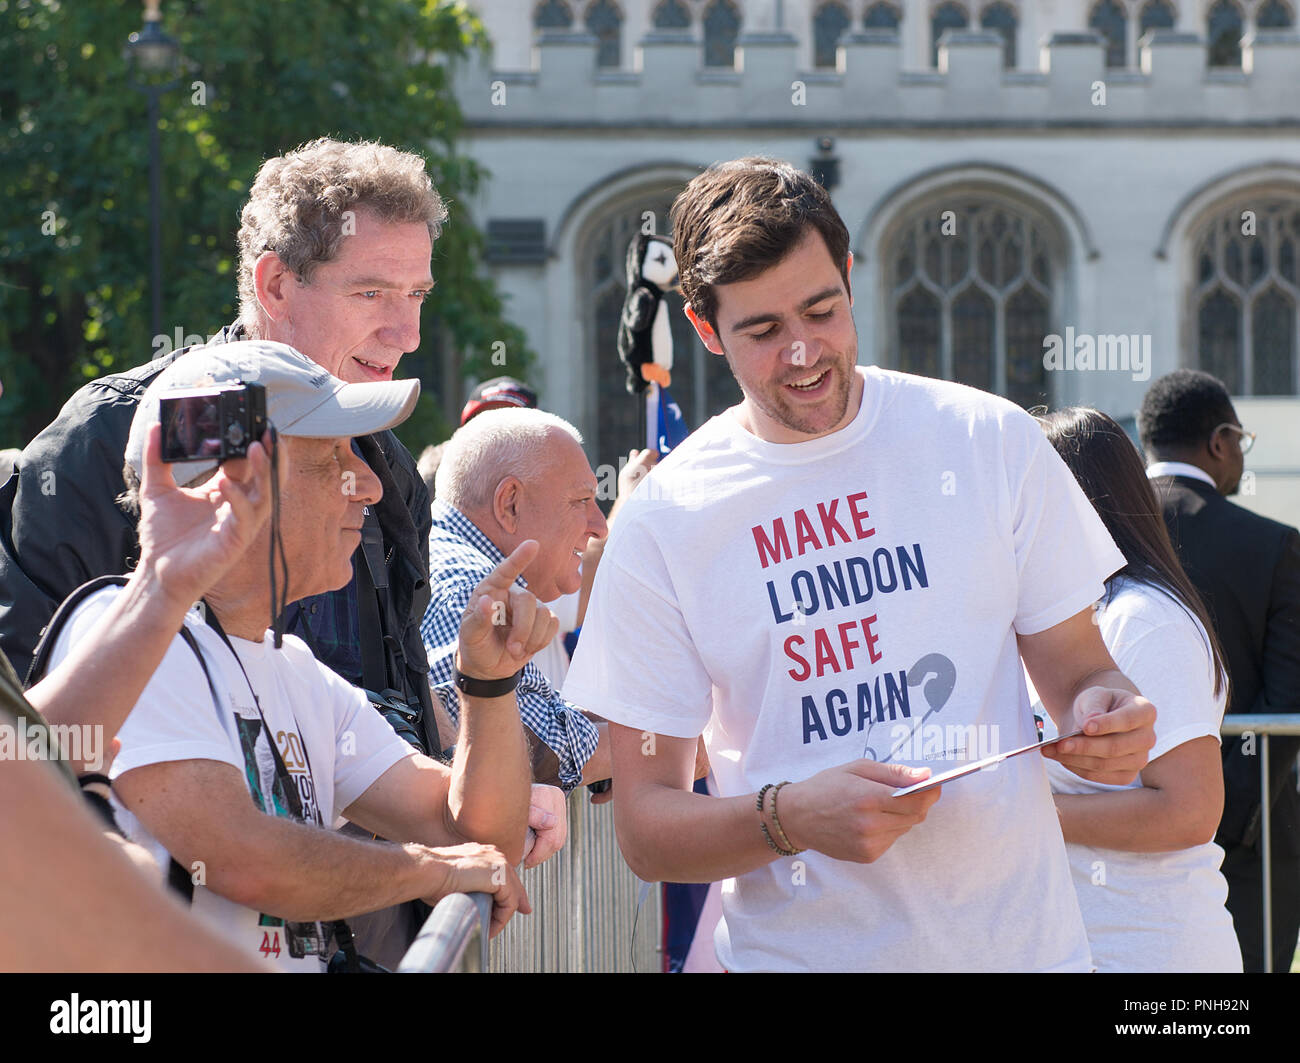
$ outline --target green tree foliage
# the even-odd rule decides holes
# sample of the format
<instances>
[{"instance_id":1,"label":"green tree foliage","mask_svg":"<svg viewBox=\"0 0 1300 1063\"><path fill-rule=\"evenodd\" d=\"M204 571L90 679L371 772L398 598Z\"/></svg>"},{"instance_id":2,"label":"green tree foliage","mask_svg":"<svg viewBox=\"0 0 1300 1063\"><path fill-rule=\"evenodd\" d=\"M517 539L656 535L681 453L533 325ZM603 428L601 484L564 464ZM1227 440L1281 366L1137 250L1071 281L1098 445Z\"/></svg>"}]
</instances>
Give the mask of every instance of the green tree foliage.
<instances>
[{"instance_id":1,"label":"green tree foliage","mask_svg":"<svg viewBox=\"0 0 1300 1063\"><path fill-rule=\"evenodd\" d=\"M522 332L507 323L493 285L479 272L483 243L463 207L483 175L455 146L462 119L450 89L449 62L484 44L482 26L463 4L436 0L173 0L162 5L162 28L178 40L186 63L160 105L163 176L163 327L167 340L152 337L149 317L148 130L145 96L131 85L122 46L143 19L140 4L41 0L0 0L0 383L0 446L22 445L49 422L72 391L95 376L142 363L175 345L175 333L210 335L236 316L237 216L261 161L318 136L377 140L424 155L439 191L449 200L451 218L434 250L435 291L426 305L421 349L402 363L423 377L426 394L407 440L414 449L444 428L436 397L445 385L459 399L459 380L441 382L434 342L444 336L464 356L463 371L485 377L503 372L490 363L492 341L506 342L512 374L523 376L530 357Z\"/></svg>"}]
</instances>

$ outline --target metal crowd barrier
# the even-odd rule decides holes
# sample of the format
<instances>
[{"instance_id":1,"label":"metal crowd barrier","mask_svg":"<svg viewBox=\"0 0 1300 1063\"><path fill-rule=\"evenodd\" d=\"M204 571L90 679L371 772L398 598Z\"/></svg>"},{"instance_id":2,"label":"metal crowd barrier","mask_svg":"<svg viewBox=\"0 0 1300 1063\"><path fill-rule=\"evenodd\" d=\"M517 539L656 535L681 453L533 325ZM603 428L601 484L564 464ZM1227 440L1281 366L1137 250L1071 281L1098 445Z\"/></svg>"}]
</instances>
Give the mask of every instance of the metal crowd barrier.
<instances>
[{"instance_id":1,"label":"metal crowd barrier","mask_svg":"<svg viewBox=\"0 0 1300 1063\"><path fill-rule=\"evenodd\" d=\"M437 905L398 968L401 973L476 971L511 973L556 972L661 972L662 925L661 892L658 884L650 885L638 913L642 885L623 861L615 836L612 803L592 807L585 790L578 790L568 801L569 838L563 850L545 863L520 875L532 907L532 915L516 914L486 950L474 944L483 917L477 904L490 903L486 894L448 896Z\"/></svg>"},{"instance_id":2,"label":"metal crowd barrier","mask_svg":"<svg viewBox=\"0 0 1300 1063\"><path fill-rule=\"evenodd\" d=\"M1269 735L1300 736L1300 714L1271 714L1253 715L1235 714L1224 718L1220 733L1226 736L1237 736L1252 732L1261 736L1259 748L1260 766L1261 818L1260 824L1262 875L1263 925L1263 956L1265 973L1272 973L1272 906L1271 811L1268 797L1269 787Z\"/></svg>"},{"instance_id":3,"label":"metal crowd barrier","mask_svg":"<svg viewBox=\"0 0 1300 1063\"><path fill-rule=\"evenodd\" d=\"M662 932L661 892L657 883L645 890L623 860L615 837L612 803L592 807L582 790L568 801L569 837L563 850L544 864L521 874L534 912L528 916L516 915L494 942L483 938L491 901L483 894L449 896L436 907L398 969L402 972L488 971L518 973L543 972L661 972ZM1267 801L1271 735L1300 736L1300 714L1225 716L1221 730L1223 735L1259 734L1261 802L1261 854L1263 869L1263 926L1265 971L1272 972L1271 810Z\"/></svg>"}]
</instances>

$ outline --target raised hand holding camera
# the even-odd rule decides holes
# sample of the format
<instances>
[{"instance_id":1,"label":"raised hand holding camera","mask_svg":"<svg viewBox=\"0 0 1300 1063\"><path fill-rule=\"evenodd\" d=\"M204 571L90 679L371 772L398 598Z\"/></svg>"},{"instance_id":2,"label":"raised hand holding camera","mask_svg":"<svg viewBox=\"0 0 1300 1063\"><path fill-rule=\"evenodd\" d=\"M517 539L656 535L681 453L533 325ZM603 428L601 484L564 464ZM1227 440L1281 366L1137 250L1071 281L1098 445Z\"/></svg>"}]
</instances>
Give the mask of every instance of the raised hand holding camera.
<instances>
[{"instance_id":1,"label":"raised hand holding camera","mask_svg":"<svg viewBox=\"0 0 1300 1063\"><path fill-rule=\"evenodd\" d=\"M186 607L201 597L253 544L270 515L272 503L270 449L272 445L270 433L246 448L247 457L225 462L213 477L196 488L179 488L162 456L162 428L156 425L150 429L146 443L140 491L141 513L139 536L141 550L140 571L153 574L165 592Z\"/></svg>"}]
</instances>

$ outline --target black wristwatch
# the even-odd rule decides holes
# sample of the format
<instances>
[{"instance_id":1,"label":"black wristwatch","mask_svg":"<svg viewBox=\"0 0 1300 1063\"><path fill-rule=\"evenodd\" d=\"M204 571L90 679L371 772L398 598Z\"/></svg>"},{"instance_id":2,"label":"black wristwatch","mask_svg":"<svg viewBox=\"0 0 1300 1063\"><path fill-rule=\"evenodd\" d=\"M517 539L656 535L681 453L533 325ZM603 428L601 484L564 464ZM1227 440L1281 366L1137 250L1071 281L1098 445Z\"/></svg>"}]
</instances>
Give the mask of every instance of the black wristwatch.
<instances>
[{"instance_id":1,"label":"black wristwatch","mask_svg":"<svg viewBox=\"0 0 1300 1063\"><path fill-rule=\"evenodd\" d=\"M467 696L482 698L493 698L502 696L514 690L518 683L522 670L507 678L495 680L479 679L464 675L453 663L453 681L457 688Z\"/></svg>"}]
</instances>

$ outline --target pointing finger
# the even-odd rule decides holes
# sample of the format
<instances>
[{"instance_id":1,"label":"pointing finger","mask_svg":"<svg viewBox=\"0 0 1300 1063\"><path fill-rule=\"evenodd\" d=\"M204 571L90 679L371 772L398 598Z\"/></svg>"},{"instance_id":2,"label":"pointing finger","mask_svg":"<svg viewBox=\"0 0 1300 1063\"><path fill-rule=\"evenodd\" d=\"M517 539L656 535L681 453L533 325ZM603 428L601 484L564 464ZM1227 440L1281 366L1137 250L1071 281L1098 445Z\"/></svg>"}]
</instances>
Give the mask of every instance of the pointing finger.
<instances>
[{"instance_id":1,"label":"pointing finger","mask_svg":"<svg viewBox=\"0 0 1300 1063\"><path fill-rule=\"evenodd\" d=\"M480 583L476 589L476 595L493 589L508 590L536 556L540 548L538 541L529 539L520 543L512 553L495 567Z\"/></svg>"}]
</instances>

